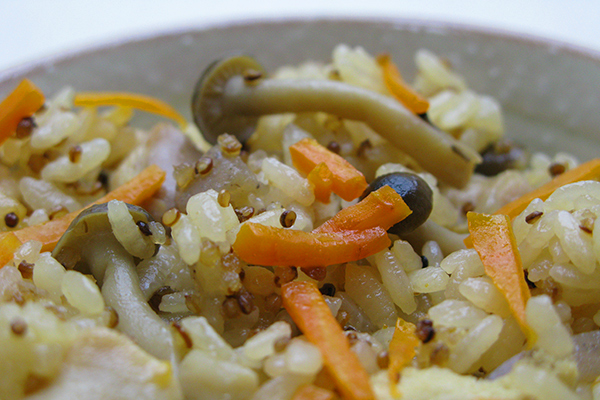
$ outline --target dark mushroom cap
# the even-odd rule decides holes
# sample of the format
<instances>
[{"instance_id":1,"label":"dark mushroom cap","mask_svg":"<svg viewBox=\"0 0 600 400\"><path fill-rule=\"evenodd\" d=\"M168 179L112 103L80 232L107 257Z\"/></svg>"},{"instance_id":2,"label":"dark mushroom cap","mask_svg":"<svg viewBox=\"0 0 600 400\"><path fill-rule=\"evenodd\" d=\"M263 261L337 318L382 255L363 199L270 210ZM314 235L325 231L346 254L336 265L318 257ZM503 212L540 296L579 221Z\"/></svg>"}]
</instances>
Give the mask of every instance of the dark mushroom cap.
<instances>
[{"instance_id":1,"label":"dark mushroom cap","mask_svg":"<svg viewBox=\"0 0 600 400\"><path fill-rule=\"evenodd\" d=\"M97 245L108 246L112 243L116 243L108 217L108 203L102 203L90 207L81 212L72 222L60 239L52 252L52 256L64 266L69 269L76 269L86 272L90 271L82 262L82 253L89 245ZM126 204L131 215L136 223L140 221L147 223L154 220L143 208L130 204ZM110 241L106 240L109 237Z\"/></svg>"},{"instance_id":2,"label":"dark mushroom cap","mask_svg":"<svg viewBox=\"0 0 600 400\"><path fill-rule=\"evenodd\" d=\"M233 112L227 102L225 87L232 78L237 77L242 80L245 73L252 73L257 77L265 74L264 68L251 57L243 55L237 55L215 61L207 67L196 84L192 99L192 114L196 124L208 142L215 145L219 135L226 133L236 136L240 142L244 143L253 133L258 120L258 116L246 116Z\"/></svg>"}]
</instances>

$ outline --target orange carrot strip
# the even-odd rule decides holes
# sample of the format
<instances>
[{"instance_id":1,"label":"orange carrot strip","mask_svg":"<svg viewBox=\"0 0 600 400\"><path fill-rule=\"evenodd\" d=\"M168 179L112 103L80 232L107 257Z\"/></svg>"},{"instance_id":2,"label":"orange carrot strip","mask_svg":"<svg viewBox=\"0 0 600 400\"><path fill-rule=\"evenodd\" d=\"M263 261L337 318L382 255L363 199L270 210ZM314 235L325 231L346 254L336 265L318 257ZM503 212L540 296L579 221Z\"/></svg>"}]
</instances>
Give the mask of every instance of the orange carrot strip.
<instances>
[{"instance_id":1,"label":"orange carrot strip","mask_svg":"<svg viewBox=\"0 0 600 400\"><path fill-rule=\"evenodd\" d=\"M338 232L348 230L361 230L376 227L380 227L386 230L402 220L412 213L412 212L397 192L388 186L384 186L379 189L370 193L368 196L356 204L345 208L340 211L332 218L314 230L314 232Z\"/></svg>"},{"instance_id":2,"label":"orange carrot strip","mask_svg":"<svg viewBox=\"0 0 600 400\"><path fill-rule=\"evenodd\" d=\"M138 94L123 92L82 92L76 94L74 101L74 106L116 106L129 107L170 118L176 121L183 130L187 126L187 122L185 118L172 107L168 104L158 99L149 96Z\"/></svg>"},{"instance_id":3,"label":"orange carrot strip","mask_svg":"<svg viewBox=\"0 0 600 400\"><path fill-rule=\"evenodd\" d=\"M334 397L334 393L331 391L311 384L307 384L298 389L293 396L291 400L332 400Z\"/></svg>"},{"instance_id":4,"label":"orange carrot strip","mask_svg":"<svg viewBox=\"0 0 600 400\"><path fill-rule=\"evenodd\" d=\"M320 163L325 163L333 175L332 180L332 191L345 200L350 201L360 196L368 186L364 175L342 157L322 146L315 140L310 138L306 138L289 147L294 166L303 174L306 176Z\"/></svg>"},{"instance_id":5,"label":"orange carrot strip","mask_svg":"<svg viewBox=\"0 0 600 400\"><path fill-rule=\"evenodd\" d=\"M391 59L390 54L380 54L376 59L383 72L384 81L386 86L393 96L407 108L416 114L422 114L428 111L429 106L429 102L408 85L404 82L398 69Z\"/></svg>"},{"instance_id":6,"label":"orange carrot strip","mask_svg":"<svg viewBox=\"0 0 600 400\"><path fill-rule=\"evenodd\" d=\"M512 229L511 219L506 215L490 215L468 212L467 215L468 225L474 247L481 259L486 273L508 301L510 310L528 339L529 346L533 344L536 339L535 334L526 322L525 309L527 302L530 297L530 292L525 279L520 255Z\"/></svg>"},{"instance_id":7,"label":"orange carrot strip","mask_svg":"<svg viewBox=\"0 0 600 400\"><path fill-rule=\"evenodd\" d=\"M357 231L357 230L338 232L310 232L266 226L261 224L249 222L242 224L232 248L239 257L247 263L265 266L289 266L306 267L325 266L360 260L378 252L389 246L391 242L384 228L378 227Z\"/></svg>"},{"instance_id":8,"label":"orange carrot strip","mask_svg":"<svg viewBox=\"0 0 600 400\"><path fill-rule=\"evenodd\" d=\"M499 214L507 215L511 220L517 217L520 213L524 211L527 207L534 199L538 198L545 200L558 188L571 183L587 180L600 180L600 159L593 159L589 161L563 173L557 176L549 182L511 202L498 209L494 214ZM464 239L465 246L472 249L473 246L470 235Z\"/></svg>"},{"instance_id":9,"label":"orange carrot strip","mask_svg":"<svg viewBox=\"0 0 600 400\"><path fill-rule=\"evenodd\" d=\"M557 176L549 182L500 208L495 214L503 214L508 215L512 220L516 217L529 205L531 201L537 198L545 200L558 188L567 184L587 180L596 180L600 179L600 159L593 159L561 174Z\"/></svg>"},{"instance_id":10,"label":"orange carrot strip","mask_svg":"<svg viewBox=\"0 0 600 400\"><path fill-rule=\"evenodd\" d=\"M333 175L325 163L319 163L308 175L306 179L314 185L314 190L315 198L319 201L326 204L330 203L330 198L332 191Z\"/></svg>"},{"instance_id":11,"label":"orange carrot strip","mask_svg":"<svg viewBox=\"0 0 600 400\"><path fill-rule=\"evenodd\" d=\"M45 100L43 93L28 79L24 79L20 83L0 104L0 145L14 134L20 121L24 118L32 116L37 111L41 108Z\"/></svg>"},{"instance_id":12,"label":"orange carrot strip","mask_svg":"<svg viewBox=\"0 0 600 400\"><path fill-rule=\"evenodd\" d=\"M416 354L416 350L420 343L419 339L416 335L416 328L414 324L407 322L398 317L393 336L388 349L389 359L388 374L393 396L398 397L396 385L400 376L400 371L409 364Z\"/></svg>"},{"instance_id":13,"label":"orange carrot strip","mask_svg":"<svg viewBox=\"0 0 600 400\"><path fill-rule=\"evenodd\" d=\"M328 370L344 398L355 400L371 400L375 398L369 383L369 376L357 357L350 349L350 345L341 328L325 302L317 287L313 283L302 281L292 281L282 286L281 293L284 307L309 341L320 349L323 357L325 368Z\"/></svg>"},{"instance_id":14,"label":"orange carrot strip","mask_svg":"<svg viewBox=\"0 0 600 400\"><path fill-rule=\"evenodd\" d=\"M8 232L0 235L0 268L3 268L6 264L12 260L14 256L14 252L23 244L13 232Z\"/></svg>"},{"instance_id":15,"label":"orange carrot strip","mask_svg":"<svg viewBox=\"0 0 600 400\"><path fill-rule=\"evenodd\" d=\"M110 192L90 205L104 203L114 200L120 200L131 204L138 205L150 197L161 187L166 175L164 171L155 165L151 165L144 170L129 182L121 186ZM42 251L51 251L70 224L79 214L83 210L79 210L65 215L42 224L24 228L10 232L15 235L20 242L24 243L30 240L36 240L42 242ZM4 241L7 233L0 234L0 242Z\"/></svg>"}]
</instances>

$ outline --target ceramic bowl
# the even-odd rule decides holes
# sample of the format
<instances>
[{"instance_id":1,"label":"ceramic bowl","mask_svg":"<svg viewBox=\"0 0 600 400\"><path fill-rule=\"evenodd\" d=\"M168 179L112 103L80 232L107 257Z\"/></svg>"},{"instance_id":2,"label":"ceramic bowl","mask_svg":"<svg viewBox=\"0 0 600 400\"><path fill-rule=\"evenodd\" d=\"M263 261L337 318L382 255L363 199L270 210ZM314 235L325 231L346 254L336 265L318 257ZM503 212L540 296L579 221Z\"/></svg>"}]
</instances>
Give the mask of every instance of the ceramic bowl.
<instances>
[{"instance_id":1,"label":"ceramic bowl","mask_svg":"<svg viewBox=\"0 0 600 400\"><path fill-rule=\"evenodd\" d=\"M32 79L48 95L69 84L77 90L125 90L154 95L173 104L188 117L192 89L202 70L212 61L224 54L241 51L253 55L269 69L309 60L328 61L334 46L339 43L362 46L372 54L389 51L409 81L414 77L414 53L421 48L426 48L449 60L457 71L467 78L468 84L476 91L496 97L502 103L505 113L506 134L531 148L550 153L565 151L577 155L582 161L596 156L600 147L600 54L557 42L511 33L445 23L398 19L378 20L335 19L293 19L240 22L216 26L188 28L122 40L51 57L17 67L0 73L0 96L4 97L24 76Z\"/></svg>"}]
</instances>

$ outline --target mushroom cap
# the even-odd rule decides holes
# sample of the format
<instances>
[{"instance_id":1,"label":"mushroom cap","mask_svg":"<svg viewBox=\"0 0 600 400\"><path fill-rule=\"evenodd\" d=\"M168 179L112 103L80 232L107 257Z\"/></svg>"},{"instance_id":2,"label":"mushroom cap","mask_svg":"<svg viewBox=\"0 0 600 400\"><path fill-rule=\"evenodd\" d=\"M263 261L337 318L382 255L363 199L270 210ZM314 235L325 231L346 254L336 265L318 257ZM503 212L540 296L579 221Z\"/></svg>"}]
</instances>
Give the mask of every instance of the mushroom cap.
<instances>
[{"instance_id":1,"label":"mushroom cap","mask_svg":"<svg viewBox=\"0 0 600 400\"><path fill-rule=\"evenodd\" d=\"M106 237L108 237L116 241L112 232L112 228L108 218L108 203L102 203L90 207L81 212L72 222L60 239L52 252L52 256L64 266L69 269L77 269L84 272L90 271L82 262L82 253L89 245L107 245ZM135 222L142 221L147 223L154 220L145 209L131 204L126 204Z\"/></svg>"},{"instance_id":2,"label":"mushroom cap","mask_svg":"<svg viewBox=\"0 0 600 400\"><path fill-rule=\"evenodd\" d=\"M244 143L254 131L259 117L236 114L227 103L225 87L232 77L243 79L244 72L253 71L258 72L264 76L265 70L257 61L246 55L234 55L214 62L205 69L195 87L192 99L192 114L195 122L207 141L215 145L219 135L226 133L236 136L240 142Z\"/></svg>"}]
</instances>

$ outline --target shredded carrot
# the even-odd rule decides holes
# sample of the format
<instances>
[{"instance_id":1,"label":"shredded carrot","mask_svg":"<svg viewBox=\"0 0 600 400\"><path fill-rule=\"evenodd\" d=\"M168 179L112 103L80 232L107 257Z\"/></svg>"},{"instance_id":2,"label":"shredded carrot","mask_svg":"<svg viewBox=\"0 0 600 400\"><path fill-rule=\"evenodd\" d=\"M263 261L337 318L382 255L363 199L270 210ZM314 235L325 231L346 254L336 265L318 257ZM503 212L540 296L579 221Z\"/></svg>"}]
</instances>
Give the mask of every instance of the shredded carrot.
<instances>
[{"instance_id":1,"label":"shredded carrot","mask_svg":"<svg viewBox=\"0 0 600 400\"><path fill-rule=\"evenodd\" d=\"M593 159L589 161L563 173L557 176L549 182L511 202L498 209L494 214L501 215L507 215L511 220L515 218L527 208L527 207L534 199L538 198L545 200L557 189L565 185L576 182L587 180L600 180L600 159ZM467 248L473 248L471 236L468 236L463 240Z\"/></svg>"},{"instance_id":2,"label":"shredded carrot","mask_svg":"<svg viewBox=\"0 0 600 400\"><path fill-rule=\"evenodd\" d=\"M23 244L16 235L12 232L8 232L0 235L0 268L4 267L5 265L13 259L15 251Z\"/></svg>"},{"instance_id":3,"label":"shredded carrot","mask_svg":"<svg viewBox=\"0 0 600 400\"><path fill-rule=\"evenodd\" d=\"M356 204L345 208L340 211L332 218L314 230L314 232L339 232L349 230L361 230L376 227L380 227L386 230L402 220L412 213L412 212L398 193L390 187L386 185L371 193L362 200Z\"/></svg>"},{"instance_id":4,"label":"shredded carrot","mask_svg":"<svg viewBox=\"0 0 600 400\"><path fill-rule=\"evenodd\" d=\"M43 93L28 79L24 79L20 83L0 104L0 145L14 134L20 121L24 118L32 116L37 111L41 108L45 100Z\"/></svg>"},{"instance_id":5,"label":"shredded carrot","mask_svg":"<svg viewBox=\"0 0 600 400\"><path fill-rule=\"evenodd\" d=\"M397 391L397 385L400 375L400 371L409 364L416 354L416 350L420 343L419 339L416 335L416 328L414 324L407 322L398 317L393 336L388 349L389 358L388 375L393 397L399 397Z\"/></svg>"},{"instance_id":6,"label":"shredded carrot","mask_svg":"<svg viewBox=\"0 0 600 400\"><path fill-rule=\"evenodd\" d=\"M326 204L330 203L330 198L332 191L333 179L333 175L325 163L319 163L308 175L306 179L314 185L314 190L315 198L319 201Z\"/></svg>"},{"instance_id":7,"label":"shredded carrot","mask_svg":"<svg viewBox=\"0 0 600 400\"><path fill-rule=\"evenodd\" d=\"M241 225L232 249L246 263L267 266L287 266L306 267L325 266L360 260L376 253L388 247L391 243L386 231L380 227L361 230L349 230L341 232L311 232L273 227L255 223L247 222Z\"/></svg>"},{"instance_id":8,"label":"shredded carrot","mask_svg":"<svg viewBox=\"0 0 600 400\"><path fill-rule=\"evenodd\" d=\"M175 120L183 130L187 126L187 122L185 118L172 107L168 104L158 99L149 96L138 94L123 92L82 92L76 94L74 101L74 106L116 106L129 107L156 114Z\"/></svg>"},{"instance_id":9,"label":"shredded carrot","mask_svg":"<svg viewBox=\"0 0 600 400\"><path fill-rule=\"evenodd\" d=\"M358 400L374 400L374 395L370 386L368 374L355 354L351 351L349 343L341 327L329 309L317 287L313 283L302 281L292 281L282 286L281 293L284 307L309 341L320 349L323 357L325 367L331 375L343 397L347 399Z\"/></svg>"},{"instance_id":10,"label":"shredded carrot","mask_svg":"<svg viewBox=\"0 0 600 400\"><path fill-rule=\"evenodd\" d=\"M596 180L600 179L600 159L594 159L565 172L557 176L549 182L542 186L511 202L500 208L495 214L503 214L508 215L512 220L516 217L529 205L531 201L537 198L545 200L558 188L571 183L587 180Z\"/></svg>"},{"instance_id":11,"label":"shredded carrot","mask_svg":"<svg viewBox=\"0 0 600 400\"><path fill-rule=\"evenodd\" d=\"M310 138L306 138L293 145L289 148L293 164L306 177L319 163L325 163L332 174L332 190L344 200L350 201L360 196L368 186L364 175L342 157L319 144L316 140Z\"/></svg>"},{"instance_id":12,"label":"shredded carrot","mask_svg":"<svg viewBox=\"0 0 600 400\"><path fill-rule=\"evenodd\" d=\"M112 200L120 200L131 204L138 205L150 197L161 187L166 175L164 171L154 164L145 169L129 182L115 189L93 203L92 204L106 203ZM5 242L7 235L14 234L22 244L30 240L36 240L42 243L42 251L51 251L70 224L79 214L83 210L79 210L65 215L42 224L28 227L6 233L0 234L0 243Z\"/></svg>"},{"instance_id":13,"label":"shredded carrot","mask_svg":"<svg viewBox=\"0 0 600 400\"><path fill-rule=\"evenodd\" d=\"M376 57L377 62L382 69L385 85L395 98L415 114L422 114L428 111L429 106L429 102L408 85L404 82L398 69L391 59L390 54L382 54Z\"/></svg>"},{"instance_id":14,"label":"shredded carrot","mask_svg":"<svg viewBox=\"0 0 600 400\"><path fill-rule=\"evenodd\" d=\"M292 398L292 400L332 400L334 397L334 393L331 391L311 384L307 384L299 388L295 393Z\"/></svg>"},{"instance_id":15,"label":"shredded carrot","mask_svg":"<svg viewBox=\"0 0 600 400\"><path fill-rule=\"evenodd\" d=\"M525 309L527 302L530 297L530 292L525 279L520 255L512 228L511 219L506 215L491 215L469 212L467 214L468 225L474 247L481 259L486 273L492 280L494 284L501 292L507 300L511 311L528 340L530 347L536 340L535 334L526 322Z\"/></svg>"}]
</instances>

